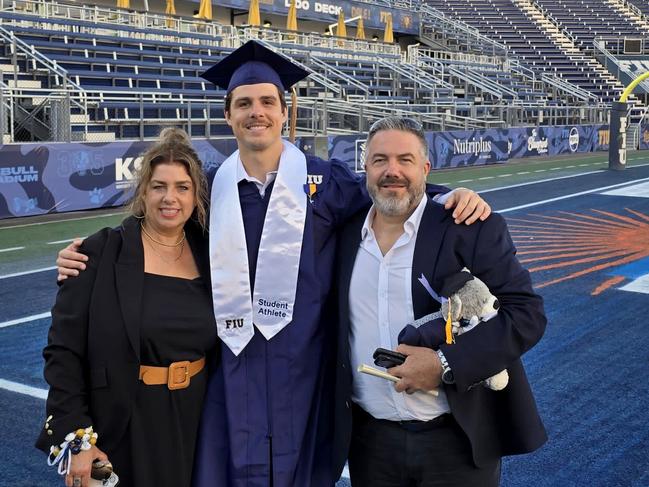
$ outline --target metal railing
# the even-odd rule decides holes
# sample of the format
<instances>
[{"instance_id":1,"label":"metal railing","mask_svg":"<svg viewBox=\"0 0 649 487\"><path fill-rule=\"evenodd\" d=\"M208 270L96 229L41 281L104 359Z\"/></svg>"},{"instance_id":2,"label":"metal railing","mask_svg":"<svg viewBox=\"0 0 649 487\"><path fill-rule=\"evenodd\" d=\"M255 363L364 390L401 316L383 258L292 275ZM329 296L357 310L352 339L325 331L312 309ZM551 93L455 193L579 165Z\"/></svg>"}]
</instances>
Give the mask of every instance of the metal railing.
<instances>
[{"instance_id":1,"label":"metal railing","mask_svg":"<svg viewBox=\"0 0 649 487\"><path fill-rule=\"evenodd\" d=\"M30 72L24 73L19 72L18 56L24 57L26 67L31 65L34 72L40 69L44 69L49 79L54 79L47 91L51 93L57 91L62 93L68 108L68 116L71 111L87 114L87 95L85 89L70 79L66 70L42 54L32 46L30 46L15 36L14 33L0 27L0 40L10 48L11 60L13 68L12 79L12 91L25 92L31 92L32 88L25 89L20 87L19 75L30 75ZM69 131L59 132L60 136L69 140ZM60 119L61 115L59 117L61 127L68 127L66 121ZM4 79L4 73L0 73L0 77Z\"/></svg>"},{"instance_id":2,"label":"metal railing","mask_svg":"<svg viewBox=\"0 0 649 487\"><path fill-rule=\"evenodd\" d=\"M649 16L646 14L635 5L628 0L621 0L621 3L629 10L635 15L642 20L645 24L649 25Z\"/></svg>"},{"instance_id":3,"label":"metal railing","mask_svg":"<svg viewBox=\"0 0 649 487\"><path fill-rule=\"evenodd\" d=\"M542 14L544 18L556 27L560 33L564 36L576 47L577 40L563 25L550 11L549 9L544 6L540 4L538 0L531 0L531 2L536 9Z\"/></svg>"},{"instance_id":4,"label":"metal railing","mask_svg":"<svg viewBox=\"0 0 649 487\"><path fill-rule=\"evenodd\" d=\"M288 56L281 47L280 49L275 49L275 52L286 59L290 62L300 67L310 73L309 79L321 85L326 89L334 93L340 94L342 90L338 84L314 70L310 67L298 61L293 57ZM255 38L259 43L266 46L267 48L272 49L272 46L269 45L266 40ZM249 39L250 31L245 31L241 37L244 42Z\"/></svg>"},{"instance_id":5,"label":"metal railing","mask_svg":"<svg viewBox=\"0 0 649 487\"><path fill-rule=\"evenodd\" d=\"M508 95L512 98L511 102L513 103L519 96L518 92L512 89L506 87L492 80L478 70L474 71L467 66L463 67L463 68L452 66L447 69L449 74L479 89L481 92L490 94L499 99L504 99Z\"/></svg>"},{"instance_id":6,"label":"metal railing","mask_svg":"<svg viewBox=\"0 0 649 487\"><path fill-rule=\"evenodd\" d=\"M420 56L425 56L426 58L460 64L478 64L498 67L503 68L509 62L507 57L493 56L483 54L469 53L450 51L441 51L419 45L410 45L408 48L408 61L415 64L417 63Z\"/></svg>"},{"instance_id":7,"label":"metal railing","mask_svg":"<svg viewBox=\"0 0 649 487\"><path fill-rule=\"evenodd\" d=\"M385 60L378 59L378 64L392 70L413 83L425 89L433 91L439 88L444 88L453 90L454 86L451 84L428 73L414 64L407 63L401 64L392 62Z\"/></svg>"},{"instance_id":8,"label":"metal railing","mask_svg":"<svg viewBox=\"0 0 649 487\"><path fill-rule=\"evenodd\" d=\"M231 38L234 31L233 27L220 24L213 21L198 20L177 16L170 16L166 14L114 8L107 6L90 6L53 1L37 0L0 0L0 11L34 15L42 20L51 19L72 19L91 24L111 24L138 29L153 29L164 32L164 36L180 36L184 39L189 39L188 34L200 34L204 41L209 37L222 38ZM151 32L150 35L160 35L160 33Z\"/></svg>"},{"instance_id":9,"label":"metal railing","mask_svg":"<svg viewBox=\"0 0 649 487\"><path fill-rule=\"evenodd\" d=\"M371 41L355 39L348 37L339 37L314 33L296 32L283 29L248 26L238 27L240 37L245 40L254 39L265 41L277 48L291 47L311 52L316 51L320 57L330 57L354 59L374 59L378 56L391 56L399 59L401 55L401 49L399 45L380 41Z\"/></svg>"},{"instance_id":10,"label":"metal railing","mask_svg":"<svg viewBox=\"0 0 649 487\"><path fill-rule=\"evenodd\" d=\"M556 76L545 73L541 73L541 80L546 84L553 87L562 92L579 100L590 102L601 103L600 97L586 90L564 80Z\"/></svg>"},{"instance_id":11,"label":"metal railing","mask_svg":"<svg viewBox=\"0 0 649 487\"><path fill-rule=\"evenodd\" d=\"M621 80L620 74L623 73L631 80L633 80L637 77L639 73L635 73L623 66L611 51L606 46L607 42L619 43L622 40L615 38L608 38L602 37L594 39L593 44L596 57L598 54L614 65L617 72L615 74L617 78ZM648 93L649 93L649 80L640 83L640 87ZM609 71L611 71L610 67L606 66ZM602 63L605 65L608 63Z\"/></svg>"},{"instance_id":12,"label":"metal railing","mask_svg":"<svg viewBox=\"0 0 649 487\"><path fill-rule=\"evenodd\" d=\"M4 143L7 139L8 135L8 141L12 141L15 140L13 126L13 97L10 96L10 87L0 79L0 143Z\"/></svg>"},{"instance_id":13,"label":"metal railing","mask_svg":"<svg viewBox=\"0 0 649 487\"><path fill-rule=\"evenodd\" d=\"M389 115L406 116L419 120L426 130L435 131L480 129L538 124L557 125L592 123L605 123L608 107L572 106L551 107L520 101L516 106L509 103L499 103L480 105L450 102L410 103L404 102L308 97L299 97L297 126L299 135L327 135L364 133L373 121ZM222 115L223 103L221 99L194 99L157 91L143 92L125 96L123 92L98 91L88 93L89 120L79 117L72 119L69 140L113 140L117 138L154 139L161 127L183 125L193 136L222 137L227 125ZM69 94L63 91L33 90L26 92L5 85L0 88L0 104L6 108L9 121L7 129L12 141L19 141L10 127L19 127L21 122L26 122L28 114L18 108L26 98L38 98L38 104L50 113L57 105L64 107ZM53 126L50 130L50 140L61 140Z\"/></svg>"},{"instance_id":14,"label":"metal railing","mask_svg":"<svg viewBox=\"0 0 649 487\"><path fill-rule=\"evenodd\" d=\"M449 17L442 12L422 2L419 6L419 12L421 16L421 22L422 30L420 34L426 37L427 29L435 28L434 32L448 35L452 38L465 42L468 50L475 52L489 53L493 55L504 56L509 56L509 51L507 47L482 34L476 29L463 22Z\"/></svg>"},{"instance_id":15,"label":"metal railing","mask_svg":"<svg viewBox=\"0 0 649 487\"><path fill-rule=\"evenodd\" d=\"M72 98L70 90L60 89L38 88L15 88L0 81L0 115L3 119L0 123L0 134L9 136L11 142L34 141L38 140L47 141L69 142L74 139L73 134L77 136L77 140L85 140L85 136L88 132L88 115L72 109ZM73 131L72 126L78 127L78 131Z\"/></svg>"},{"instance_id":16,"label":"metal railing","mask_svg":"<svg viewBox=\"0 0 649 487\"><path fill-rule=\"evenodd\" d=\"M327 76L337 78L342 83L353 86L360 90L367 96L370 94L370 88L366 85L355 78L337 69L333 66L325 61L314 55L309 57L309 63L317 67Z\"/></svg>"}]
</instances>

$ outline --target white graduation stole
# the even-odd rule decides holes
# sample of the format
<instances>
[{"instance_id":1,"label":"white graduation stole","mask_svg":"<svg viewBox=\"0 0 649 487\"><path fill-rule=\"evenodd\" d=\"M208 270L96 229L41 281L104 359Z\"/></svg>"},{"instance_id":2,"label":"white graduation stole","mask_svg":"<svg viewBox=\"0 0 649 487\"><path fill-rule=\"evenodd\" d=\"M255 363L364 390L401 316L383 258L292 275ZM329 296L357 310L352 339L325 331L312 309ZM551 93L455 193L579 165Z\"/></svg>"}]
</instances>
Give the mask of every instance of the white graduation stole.
<instances>
[{"instance_id":1,"label":"white graduation stole","mask_svg":"<svg viewBox=\"0 0 649 487\"><path fill-rule=\"evenodd\" d=\"M238 150L227 159L216 173L212 186L209 243L213 303L218 335L235 355L239 355L254 335L253 323L268 341L285 327L292 319L306 214L307 198L303 188L307 177L306 157L298 148L283 140L284 146L265 218L260 244L255 275L255 289L251 299L248 256L237 182Z\"/></svg>"}]
</instances>

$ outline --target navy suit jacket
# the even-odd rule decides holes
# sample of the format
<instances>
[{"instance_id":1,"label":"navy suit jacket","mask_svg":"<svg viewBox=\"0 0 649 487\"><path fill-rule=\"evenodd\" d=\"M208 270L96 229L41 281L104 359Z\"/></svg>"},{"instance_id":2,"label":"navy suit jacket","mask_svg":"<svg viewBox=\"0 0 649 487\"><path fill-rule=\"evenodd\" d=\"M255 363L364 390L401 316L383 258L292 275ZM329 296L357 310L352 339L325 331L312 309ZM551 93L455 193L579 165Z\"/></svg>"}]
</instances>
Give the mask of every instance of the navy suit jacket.
<instances>
[{"instance_id":1,"label":"navy suit jacket","mask_svg":"<svg viewBox=\"0 0 649 487\"><path fill-rule=\"evenodd\" d=\"M456 344L440 346L453 370L456 384L443 386L453 415L470 440L475 464L479 466L502 456L530 452L540 447L547 439L520 357L539 341L544 332L546 321L541 297L534 293L529 275L515 257L515 249L503 218L495 213L485 221L468 226L455 224L451 215L440 205L428 200L417 235L413 260L412 291L414 314L416 319L438 310L440 304L430 296L418 280L422 273L438 294L444 278L466 267L486 284L501 304L497 317L456 338ZM349 297L350 281L361 238L361 229L368 211L361 211L344 227L339 243L340 247L336 290L339 310L336 392L336 420L334 462L335 472L341 473L348 452L351 435L351 408L352 374L359 373L350 370L349 343ZM475 384L505 368L509 371L509 383L503 391L493 391Z\"/></svg>"}]
</instances>

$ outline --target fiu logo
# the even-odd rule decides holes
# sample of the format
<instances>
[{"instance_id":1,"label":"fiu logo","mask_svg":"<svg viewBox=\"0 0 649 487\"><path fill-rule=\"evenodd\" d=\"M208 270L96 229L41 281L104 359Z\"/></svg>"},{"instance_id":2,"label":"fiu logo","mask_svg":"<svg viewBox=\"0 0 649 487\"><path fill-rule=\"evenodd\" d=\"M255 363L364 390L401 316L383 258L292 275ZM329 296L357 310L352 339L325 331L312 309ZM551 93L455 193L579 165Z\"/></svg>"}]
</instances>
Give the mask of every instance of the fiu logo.
<instances>
[{"instance_id":1,"label":"fiu logo","mask_svg":"<svg viewBox=\"0 0 649 487\"><path fill-rule=\"evenodd\" d=\"M610 131L607 129L601 129L603 130L598 130L598 145L602 146L606 146L609 145L610 139Z\"/></svg>"},{"instance_id":2,"label":"fiu logo","mask_svg":"<svg viewBox=\"0 0 649 487\"><path fill-rule=\"evenodd\" d=\"M236 319L227 319L225 320L226 326L226 330L231 329L242 328L244 323L244 319L243 318L240 318Z\"/></svg>"},{"instance_id":3,"label":"fiu logo","mask_svg":"<svg viewBox=\"0 0 649 487\"><path fill-rule=\"evenodd\" d=\"M304 186L304 190L308 197L311 202L313 197L317 191L318 187L323 181L323 175L307 175L307 182Z\"/></svg>"},{"instance_id":4,"label":"fiu logo","mask_svg":"<svg viewBox=\"0 0 649 487\"><path fill-rule=\"evenodd\" d=\"M313 184L317 185L321 184L323 180L323 176L321 175L307 175L307 184Z\"/></svg>"}]
</instances>

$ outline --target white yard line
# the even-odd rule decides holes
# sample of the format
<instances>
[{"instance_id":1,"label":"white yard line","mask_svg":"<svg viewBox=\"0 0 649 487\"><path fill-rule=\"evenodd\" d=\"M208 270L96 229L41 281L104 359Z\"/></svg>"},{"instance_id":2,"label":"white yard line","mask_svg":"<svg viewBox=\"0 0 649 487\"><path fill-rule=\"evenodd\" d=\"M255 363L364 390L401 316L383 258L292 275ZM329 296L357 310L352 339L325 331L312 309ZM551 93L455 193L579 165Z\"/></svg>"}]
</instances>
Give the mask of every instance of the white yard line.
<instances>
[{"instance_id":1,"label":"white yard line","mask_svg":"<svg viewBox=\"0 0 649 487\"><path fill-rule=\"evenodd\" d=\"M44 400L47 399L47 395L48 391L46 389L42 389L10 381L4 379L0 379L0 389L8 390L9 391L31 396L32 397Z\"/></svg>"},{"instance_id":2,"label":"white yard line","mask_svg":"<svg viewBox=\"0 0 649 487\"><path fill-rule=\"evenodd\" d=\"M39 225L43 225L57 223L71 222L91 219L104 218L122 214L125 214L122 212L115 212L101 215L81 217L72 219L55 220L43 222L39 222L23 224L16 225L3 227L0 227L0 231L3 230L9 229L26 227Z\"/></svg>"},{"instance_id":3,"label":"white yard line","mask_svg":"<svg viewBox=\"0 0 649 487\"><path fill-rule=\"evenodd\" d=\"M83 239L87 238L87 236L83 236L81 237L77 237L66 239L48 242L47 241L47 245L59 244L71 242L76 239L78 238Z\"/></svg>"},{"instance_id":4,"label":"white yard line","mask_svg":"<svg viewBox=\"0 0 649 487\"><path fill-rule=\"evenodd\" d=\"M0 328L3 328L11 326L17 325L42 319L51 317L51 312L45 312L35 315L27 316L25 317L7 321L3 322L0 322Z\"/></svg>"},{"instance_id":5,"label":"white yard line","mask_svg":"<svg viewBox=\"0 0 649 487\"><path fill-rule=\"evenodd\" d=\"M645 181L649 181L649 177L627 182L601 187L557 197L526 204L508 208L499 210L495 210L499 213L503 213L526 208L537 206L552 202L559 201L579 196L598 192L620 187L632 185Z\"/></svg>"},{"instance_id":6,"label":"white yard line","mask_svg":"<svg viewBox=\"0 0 649 487\"><path fill-rule=\"evenodd\" d=\"M57 269L56 265L51 267L41 268L32 270L14 273L4 275L0 275L0 280L26 275L43 272Z\"/></svg>"},{"instance_id":7,"label":"white yard line","mask_svg":"<svg viewBox=\"0 0 649 487\"><path fill-rule=\"evenodd\" d=\"M608 169L601 169L575 174L555 177L515 184L497 187L478 191L479 194L490 192L513 188L520 187L542 183L571 178L584 176L603 172ZM626 170L632 169L636 167L641 167L649 165L649 163L645 164L638 164L630 167Z\"/></svg>"},{"instance_id":8,"label":"white yard line","mask_svg":"<svg viewBox=\"0 0 649 487\"><path fill-rule=\"evenodd\" d=\"M598 173L604 170L597 170L595 171L590 171L583 173L556 177L527 182L510 185L503 186L477 191L481 194L484 193L525 186L554 181L564 179L576 177Z\"/></svg>"},{"instance_id":9,"label":"white yard line","mask_svg":"<svg viewBox=\"0 0 649 487\"><path fill-rule=\"evenodd\" d=\"M25 248L24 246L20 246L18 247L14 247L2 249L0 249L0 253L4 252L8 252L12 251L21 250Z\"/></svg>"}]
</instances>

